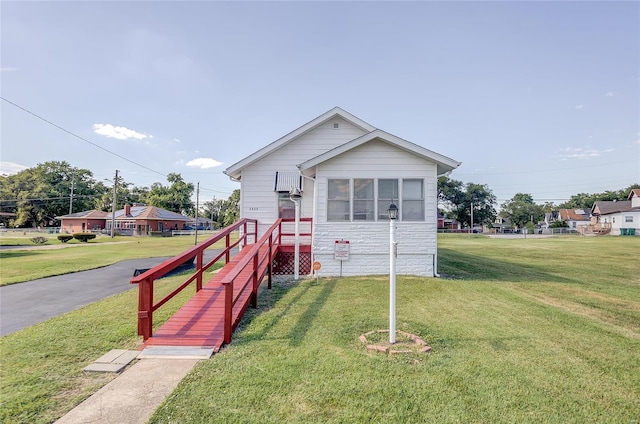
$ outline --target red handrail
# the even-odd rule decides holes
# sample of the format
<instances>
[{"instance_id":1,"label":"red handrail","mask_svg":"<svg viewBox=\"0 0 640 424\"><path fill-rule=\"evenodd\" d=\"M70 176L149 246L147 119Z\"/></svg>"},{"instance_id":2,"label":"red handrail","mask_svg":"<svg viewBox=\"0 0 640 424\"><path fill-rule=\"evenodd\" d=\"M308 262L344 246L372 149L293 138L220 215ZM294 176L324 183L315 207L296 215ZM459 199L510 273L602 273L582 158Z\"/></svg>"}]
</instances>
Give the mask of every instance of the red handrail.
<instances>
[{"instance_id":1,"label":"red handrail","mask_svg":"<svg viewBox=\"0 0 640 424\"><path fill-rule=\"evenodd\" d=\"M138 309L138 335L142 335L145 341L152 335L153 313L195 280L197 292L202 289L202 274L224 256L226 264L230 261L230 251L239 244L247 245L249 236L253 235L253 241L257 240L258 228L257 220L244 218L227 227L203 242L182 253L131 279L130 284L139 284ZM154 304L153 299L154 281L194 258L196 259L196 270L188 279L177 288ZM225 248L214 259L203 265L203 254L206 249L225 238ZM230 238L231 233L241 228L243 232L236 242L231 243ZM248 233L248 224L253 224L253 233Z\"/></svg>"},{"instance_id":2,"label":"red handrail","mask_svg":"<svg viewBox=\"0 0 640 424\"><path fill-rule=\"evenodd\" d=\"M241 318L249 303L241 304L241 308L234 321L233 314L233 309L241 295L247 288L250 281L252 283L251 294L249 299L252 307L257 308L257 301L259 284L267 273L269 277L268 284L268 288L271 288L272 280L272 263L278 249L277 247L280 239L281 225L282 219L278 219L263 235L258 242L251 246L249 251L220 282L225 287L224 340L227 344L231 342L231 335ZM248 266L252 261L252 273L243 281L236 281L244 269ZM265 246L269 247L264 254L260 255L260 249ZM268 261L266 266L260 274L259 272L265 261ZM234 297L234 286L239 289Z\"/></svg>"}]
</instances>

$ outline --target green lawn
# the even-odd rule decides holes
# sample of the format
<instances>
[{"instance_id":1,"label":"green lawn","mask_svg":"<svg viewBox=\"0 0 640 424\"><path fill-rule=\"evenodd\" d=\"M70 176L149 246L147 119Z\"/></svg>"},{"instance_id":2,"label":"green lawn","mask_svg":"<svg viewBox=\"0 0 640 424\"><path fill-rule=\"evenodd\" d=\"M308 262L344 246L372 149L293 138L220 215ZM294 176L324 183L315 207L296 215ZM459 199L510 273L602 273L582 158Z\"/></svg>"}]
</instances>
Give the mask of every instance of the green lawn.
<instances>
[{"instance_id":1,"label":"green lawn","mask_svg":"<svg viewBox=\"0 0 640 424\"><path fill-rule=\"evenodd\" d=\"M573 238L513 240L455 237L442 237L440 266L447 279L398 278L398 329L421 336L434 350L428 354L390 357L367 353L357 336L371 330L388 328L388 277L376 277L310 280L271 294L262 311L247 320L230 345L210 361L202 362L153 416L151 423L188 422L396 422L401 423L446 422L544 422L573 423L601 422L632 423L640 419L640 282L637 268L640 239L606 238Z\"/></svg>"},{"instance_id":2,"label":"green lawn","mask_svg":"<svg viewBox=\"0 0 640 424\"><path fill-rule=\"evenodd\" d=\"M431 353L388 356L368 353L357 337L369 331L388 328L388 276L330 279L277 284L260 298L260 308L247 314L231 345L196 367L152 417L151 423L268 422L480 422L637 423L640 418L640 275L637 268L640 238L611 237L497 240L481 237L439 236L441 279L399 276L397 283L397 329L421 336L433 349ZM113 377L82 372L81 368L110 349L136 347L140 339L135 335L136 291L129 291L0 339L0 422L51 422ZM156 315L156 326L172 313L183 299L179 299ZM169 290L174 280L162 279L161 290Z\"/></svg>"}]
</instances>

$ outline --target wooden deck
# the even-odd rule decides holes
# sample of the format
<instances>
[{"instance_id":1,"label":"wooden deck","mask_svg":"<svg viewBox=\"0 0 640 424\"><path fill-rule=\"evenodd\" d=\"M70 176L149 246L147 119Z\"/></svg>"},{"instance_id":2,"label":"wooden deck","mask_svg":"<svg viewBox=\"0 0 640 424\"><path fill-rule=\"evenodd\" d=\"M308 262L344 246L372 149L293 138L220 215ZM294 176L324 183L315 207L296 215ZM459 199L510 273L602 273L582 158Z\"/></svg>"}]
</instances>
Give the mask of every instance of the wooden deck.
<instances>
[{"instance_id":1,"label":"wooden deck","mask_svg":"<svg viewBox=\"0 0 640 424\"><path fill-rule=\"evenodd\" d=\"M235 256L205 285L168 320L144 342L144 347L153 346L181 346L213 348L214 352L218 352L224 342L225 310L225 287L222 283L223 279L237 266L251 249L246 247ZM236 300L232 315L232 329L237 326L251 301L252 291L251 283L245 285L241 283L233 286L233 296ZM252 261L239 273L237 280L243 282L249 280L253 272ZM258 275L263 275L266 271L267 261L259 266ZM260 255L268 254L268 245L260 248Z\"/></svg>"}]
</instances>

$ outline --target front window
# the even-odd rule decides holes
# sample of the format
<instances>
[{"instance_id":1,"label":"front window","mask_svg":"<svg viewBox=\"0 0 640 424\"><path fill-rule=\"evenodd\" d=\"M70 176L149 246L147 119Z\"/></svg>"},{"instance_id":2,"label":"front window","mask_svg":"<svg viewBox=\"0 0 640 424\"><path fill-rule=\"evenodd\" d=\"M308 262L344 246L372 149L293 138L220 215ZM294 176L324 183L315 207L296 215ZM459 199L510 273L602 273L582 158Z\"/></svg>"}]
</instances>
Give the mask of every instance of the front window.
<instances>
[{"instance_id":1,"label":"front window","mask_svg":"<svg viewBox=\"0 0 640 424\"><path fill-rule=\"evenodd\" d=\"M633 216L625 216L625 222L628 223L632 223L633 221Z\"/></svg>"},{"instance_id":2,"label":"front window","mask_svg":"<svg viewBox=\"0 0 640 424\"><path fill-rule=\"evenodd\" d=\"M278 218L281 218L285 219L290 218L295 218L295 205L293 201L291 201L290 197L289 192L278 192Z\"/></svg>"},{"instance_id":3,"label":"front window","mask_svg":"<svg viewBox=\"0 0 640 424\"><path fill-rule=\"evenodd\" d=\"M360 220L373 221L375 216L374 201L374 188L373 179L354 179L354 203L353 220Z\"/></svg>"},{"instance_id":4,"label":"front window","mask_svg":"<svg viewBox=\"0 0 640 424\"><path fill-rule=\"evenodd\" d=\"M424 221L425 218L423 180L421 179L408 179L403 180L402 207L402 219L406 221Z\"/></svg>"},{"instance_id":5,"label":"front window","mask_svg":"<svg viewBox=\"0 0 640 424\"><path fill-rule=\"evenodd\" d=\"M350 194L349 179L329 179L328 184L327 221L349 221L350 215Z\"/></svg>"},{"instance_id":6,"label":"front window","mask_svg":"<svg viewBox=\"0 0 640 424\"><path fill-rule=\"evenodd\" d=\"M387 210L392 202L398 207L400 213L399 217L405 221L425 221L424 179L388 179L356 178L352 179L328 179L327 216L327 221L385 221L389 219Z\"/></svg>"},{"instance_id":7,"label":"front window","mask_svg":"<svg viewBox=\"0 0 640 424\"><path fill-rule=\"evenodd\" d=\"M395 203L400 208L401 208L399 200L398 185L398 179L380 179L378 182L378 220L384 220L388 219L387 209L391 203Z\"/></svg>"}]
</instances>

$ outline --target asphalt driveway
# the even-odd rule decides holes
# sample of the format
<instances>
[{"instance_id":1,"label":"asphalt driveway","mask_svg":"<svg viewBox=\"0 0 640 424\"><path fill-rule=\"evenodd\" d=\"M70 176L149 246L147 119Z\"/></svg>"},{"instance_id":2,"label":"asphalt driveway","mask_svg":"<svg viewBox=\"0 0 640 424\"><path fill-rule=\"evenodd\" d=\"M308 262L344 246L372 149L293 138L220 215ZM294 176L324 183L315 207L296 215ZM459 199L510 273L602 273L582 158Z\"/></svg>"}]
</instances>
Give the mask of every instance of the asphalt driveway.
<instances>
[{"instance_id":1,"label":"asphalt driveway","mask_svg":"<svg viewBox=\"0 0 640 424\"><path fill-rule=\"evenodd\" d=\"M0 287L0 336L4 336L70 311L74 310L115 294L134 289L138 287L129 283L136 269L152 268L170 257L158 257L144 259L125 260L109 266L91 270L51 277ZM205 252L205 262L214 257L220 251L213 250Z\"/></svg>"}]
</instances>

